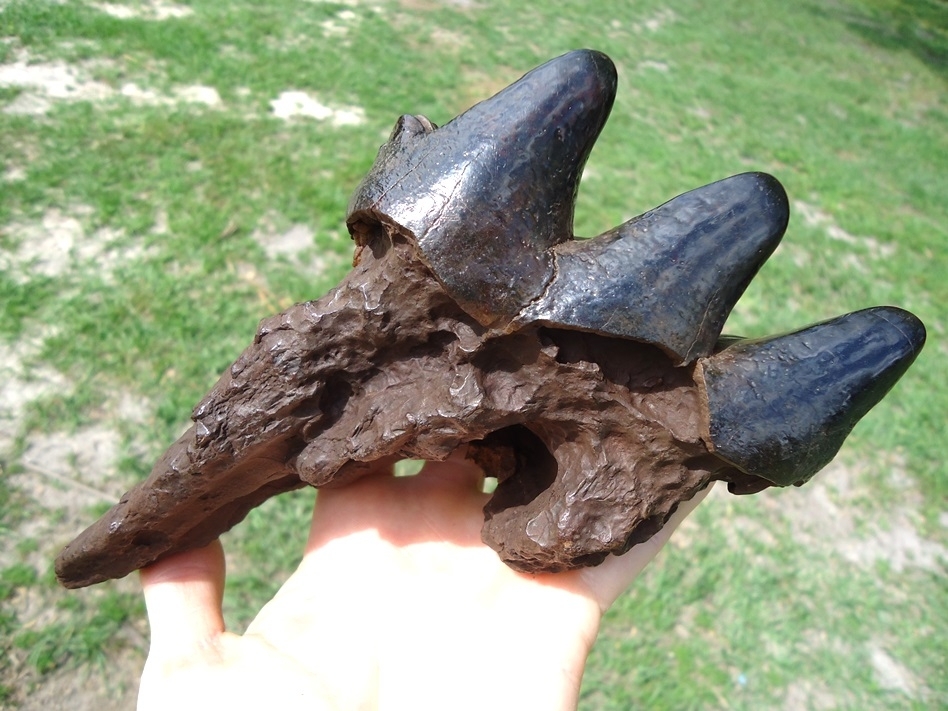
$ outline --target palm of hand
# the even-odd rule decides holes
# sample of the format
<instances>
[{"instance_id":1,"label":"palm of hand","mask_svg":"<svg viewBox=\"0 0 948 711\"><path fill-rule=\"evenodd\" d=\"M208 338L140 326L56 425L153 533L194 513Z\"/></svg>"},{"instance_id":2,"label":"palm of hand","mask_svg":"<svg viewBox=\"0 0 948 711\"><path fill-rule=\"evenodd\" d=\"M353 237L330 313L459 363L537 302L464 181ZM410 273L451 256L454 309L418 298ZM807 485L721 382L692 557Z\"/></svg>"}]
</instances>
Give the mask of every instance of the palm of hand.
<instances>
[{"instance_id":1,"label":"palm of hand","mask_svg":"<svg viewBox=\"0 0 948 711\"><path fill-rule=\"evenodd\" d=\"M690 501L654 539L598 567L559 574L525 575L511 570L479 539L486 495L480 492L481 472L463 459L430 464L416 477L396 478L382 471L341 489L319 493L308 544L300 566L241 636L225 632L220 607L224 576L223 554L218 544L170 558L141 572L152 631L152 644L142 681L138 709L241 708L316 709L575 708L583 667L603 612L656 553L680 519L698 503Z\"/></svg>"}]
</instances>

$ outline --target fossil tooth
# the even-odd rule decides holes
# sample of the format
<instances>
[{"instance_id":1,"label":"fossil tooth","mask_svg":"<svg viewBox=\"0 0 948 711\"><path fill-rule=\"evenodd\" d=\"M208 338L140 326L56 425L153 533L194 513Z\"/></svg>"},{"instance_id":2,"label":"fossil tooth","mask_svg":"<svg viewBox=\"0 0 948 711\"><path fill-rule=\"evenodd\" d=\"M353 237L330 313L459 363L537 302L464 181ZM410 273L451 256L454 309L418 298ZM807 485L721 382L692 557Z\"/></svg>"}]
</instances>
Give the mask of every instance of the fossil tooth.
<instances>
[{"instance_id":1,"label":"fossil tooth","mask_svg":"<svg viewBox=\"0 0 948 711\"><path fill-rule=\"evenodd\" d=\"M746 173L715 182L682 195L591 240L570 242L557 247L557 275L547 291L519 317L522 322L537 321L635 339L661 347L681 364L711 354L727 316L756 273L777 246L788 224L788 200L779 181L763 173Z\"/></svg>"},{"instance_id":2,"label":"fossil tooth","mask_svg":"<svg viewBox=\"0 0 948 711\"><path fill-rule=\"evenodd\" d=\"M616 70L610 59L597 51L581 50L558 57L535 69L493 97L478 104L440 128L419 117L401 117L389 142L380 149L377 161L350 201L347 221L354 238L363 245L377 240L379 223L396 224L411 233L429 267L459 304L484 325L507 322L542 291L553 275L552 245L571 239L575 199L583 167L612 107L616 88Z\"/></svg>"},{"instance_id":3,"label":"fossil tooth","mask_svg":"<svg viewBox=\"0 0 948 711\"><path fill-rule=\"evenodd\" d=\"M194 424L155 465L150 475L62 551L55 567L64 586L79 587L122 576L171 554L201 546L237 524L250 509L268 498L298 486L341 487L383 464L406 458L442 459L462 451L500 482L485 511L482 539L518 571L548 572L595 564L651 537L680 505L714 480L726 481L735 494L804 481L831 458L856 421L883 396L916 356L925 339L924 329L914 316L894 308L870 309L763 341L719 337L729 311L782 236L787 223L787 197L776 179L758 172L741 175L691 191L593 240L572 240L573 206L583 165L609 113L617 83L611 60L596 52L579 50L555 59L441 128L421 116L403 116L349 205L348 226L358 246L354 267L338 286L318 300L300 303L262 322L252 342L193 411Z\"/></svg>"},{"instance_id":4,"label":"fossil tooth","mask_svg":"<svg viewBox=\"0 0 948 711\"><path fill-rule=\"evenodd\" d=\"M739 341L697 364L697 379L704 387L709 421L707 442L714 453L744 471L783 486L805 482L834 457L844 440L861 417L884 396L917 357L927 337L922 323L911 313L892 307L876 307L844 315L791 333L763 339Z\"/></svg>"}]
</instances>

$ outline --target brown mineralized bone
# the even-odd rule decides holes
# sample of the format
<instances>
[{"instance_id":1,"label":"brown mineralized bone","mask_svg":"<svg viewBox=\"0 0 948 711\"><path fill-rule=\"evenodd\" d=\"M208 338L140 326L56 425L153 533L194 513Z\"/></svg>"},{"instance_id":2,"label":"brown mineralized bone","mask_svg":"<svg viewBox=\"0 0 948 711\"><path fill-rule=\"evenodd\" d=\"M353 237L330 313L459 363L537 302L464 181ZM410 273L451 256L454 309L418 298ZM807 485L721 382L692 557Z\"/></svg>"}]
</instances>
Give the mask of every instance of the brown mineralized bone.
<instances>
[{"instance_id":1,"label":"brown mineralized bone","mask_svg":"<svg viewBox=\"0 0 948 711\"><path fill-rule=\"evenodd\" d=\"M782 236L787 223L787 199L778 181L763 174L742 174L690 192L589 241L572 239L573 206L583 165L610 111L615 89L615 69L603 54L581 50L553 60L440 129L423 117L404 116L350 203L348 226L358 246L355 268L332 293L264 321L252 343L193 412L194 425L162 457L149 477L61 552L56 575L70 588L121 576L173 553L204 545L240 521L249 510L271 496L301 486L343 486L366 473L374 463L407 458L442 460L459 447L500 483L485 509L484 539L508 564L522 571L558 571L599 562L651 537L677 508L713 480L725 480L734 494L804 482L830 460L858 419L883 396L913 361L924 343L925 329L913 315L892 307L871 308L785 335L752 341L719 336L728 313Z\"/></svg>"}]
</instances>

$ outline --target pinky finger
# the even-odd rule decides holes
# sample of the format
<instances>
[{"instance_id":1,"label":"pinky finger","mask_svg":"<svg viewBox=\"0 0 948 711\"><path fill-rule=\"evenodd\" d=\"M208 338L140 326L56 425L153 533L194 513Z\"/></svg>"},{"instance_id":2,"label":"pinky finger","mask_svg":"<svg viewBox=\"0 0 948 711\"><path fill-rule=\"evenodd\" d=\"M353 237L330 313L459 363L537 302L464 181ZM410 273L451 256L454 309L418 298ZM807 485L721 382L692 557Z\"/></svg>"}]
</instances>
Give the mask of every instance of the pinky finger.
<instances>
[{"instance_id":1,"label":"pinky finger","mask_svg":"<svg viewBox=\"0 0 948 711\"><path fill-rule=\"evenodd\" d=\"M205 547L175 555L141 570L140 576L151 630L151 654L167 658L187 654L197 648L204 647L224 631L222 604L225 574L225 564L223 550L219 540Z\"/></svg>"}]
</instances>

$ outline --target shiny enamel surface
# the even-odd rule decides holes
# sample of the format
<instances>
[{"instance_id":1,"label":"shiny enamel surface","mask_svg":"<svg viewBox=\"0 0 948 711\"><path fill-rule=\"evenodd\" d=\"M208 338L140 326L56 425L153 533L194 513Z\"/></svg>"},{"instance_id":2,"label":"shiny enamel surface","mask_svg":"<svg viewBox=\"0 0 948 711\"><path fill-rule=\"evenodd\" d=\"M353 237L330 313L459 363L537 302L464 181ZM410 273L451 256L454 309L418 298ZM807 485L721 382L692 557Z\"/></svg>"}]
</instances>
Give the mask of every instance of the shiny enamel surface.
<instances>
[{"instance_id":1,"label":"shiny enamel surface","mask_svg":"<svg viewBox=\"0 0 948 711\"><path fill-rule=\"evenodd\" d=\"M460 306L485 325L508 321L541 292L553 276L552 246L571 239L574 205L583 166L610 112L616 89L616 72L612 61L600 52L582 50L563 55L535 69L493 97L478 104L439 129L422 117L403 116L351 201L347 221L357 240L368 222L380 221L397 224L413 236L429 266Z\"/></svg>"},{"instance_id":2,"label":"shiny enamel surface","mask_svg":"<svg viewBox=\"0 0 948 711\"><path fill-rule=\"evenodd\" d=\"M761 172L738 175L688 192L594 239L561 245L557 250L557 274L548 291L521 316L523 322L537 321L634 339L661 347L680 364L711 353L727 317L755 274L779 243L788 223L788 200L778 180Z\"/></svg>"},{"instance_id":3,"label":"shiny enamel surface","mask_svg":"<svg viewBox=\"0 0 948 711\"><path fill-rule=\"evenodd\" d=\"M783 486L805 482L833 458L858 420L880 401L916 358L926 340L924 325L911 313L892 307L878 307L855 312L787 334L763 339L739 341L698 364L707 396L710 442L715 454L743 470Z\"/></svg>"}]
</instances>

